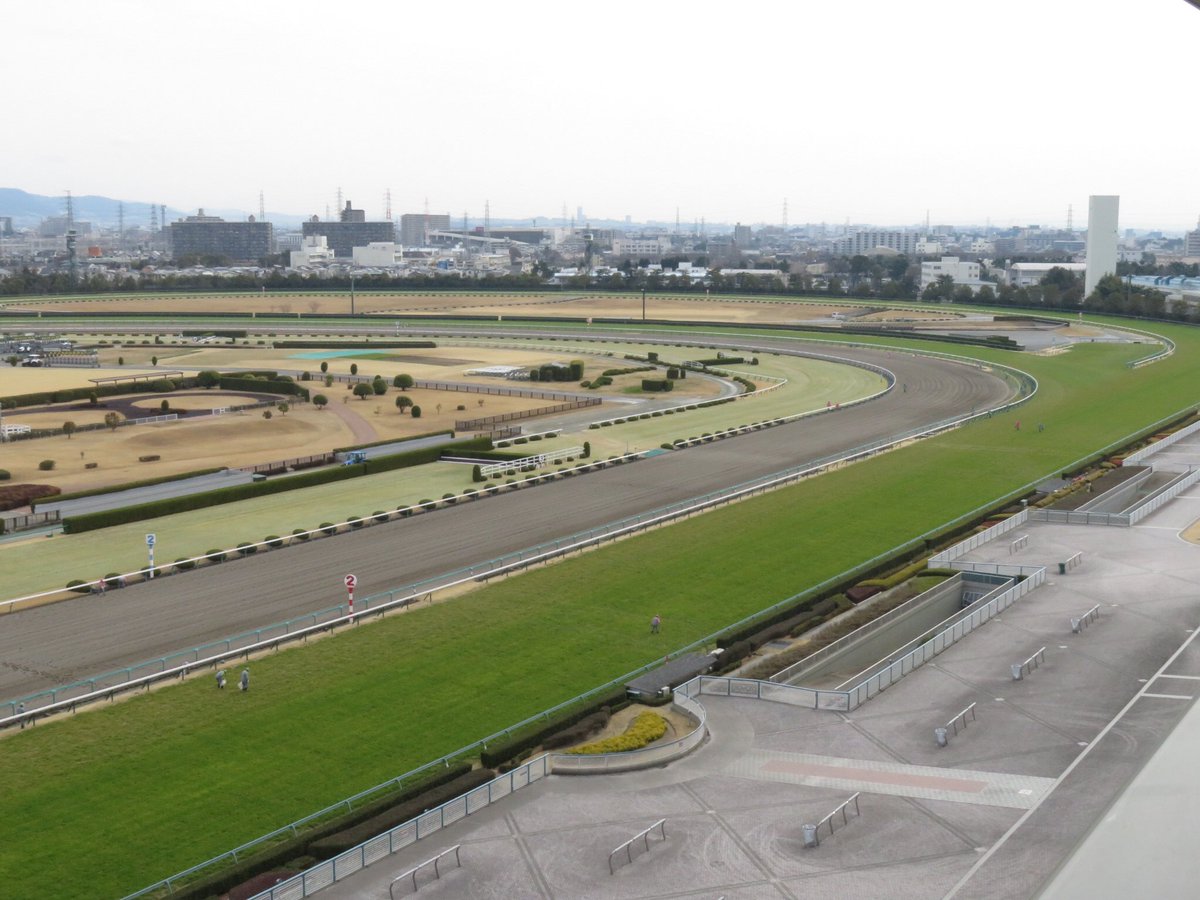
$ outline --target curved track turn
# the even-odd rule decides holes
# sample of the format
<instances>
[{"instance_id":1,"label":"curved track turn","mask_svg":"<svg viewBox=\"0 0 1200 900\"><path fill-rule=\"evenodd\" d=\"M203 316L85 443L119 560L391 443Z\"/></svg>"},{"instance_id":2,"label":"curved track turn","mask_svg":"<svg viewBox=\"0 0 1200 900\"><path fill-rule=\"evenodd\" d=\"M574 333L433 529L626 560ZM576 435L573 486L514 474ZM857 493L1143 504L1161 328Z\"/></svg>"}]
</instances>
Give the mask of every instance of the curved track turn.
<instances>
[{"instance_id":1,"label":"curved track turn","mask_svg":"<svg viewBox=\"0 0 1200 900\"><path fill-rule=\"evenodd\" d=\"M896 389L869 403L822 416L598 472L378 526L108 593L103 598L84 597L22 612L0 620L0 698L21 696L334 605L343 600L342 574L355 572L361 596L406 584L759 477L959 414L1000 404L1012 394L1000 378L960 363L884 350L807 345L806 350L862 360L890 369L908 390ZM754 346L781 353L801 349L797 342L755 337ZM748 406L744 420L756 418Z\"/></svg>"}]
</instances>

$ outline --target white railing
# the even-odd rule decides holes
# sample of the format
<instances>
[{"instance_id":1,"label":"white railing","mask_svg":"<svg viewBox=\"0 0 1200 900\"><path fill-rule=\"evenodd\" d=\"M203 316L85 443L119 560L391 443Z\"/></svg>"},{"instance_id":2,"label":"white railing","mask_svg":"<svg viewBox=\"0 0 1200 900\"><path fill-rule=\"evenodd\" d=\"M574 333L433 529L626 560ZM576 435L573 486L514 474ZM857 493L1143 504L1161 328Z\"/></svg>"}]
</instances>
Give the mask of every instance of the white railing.
<instances>
[{"instance_id":1,"label":"white railing","mask_svg":"<svg viewBox=\"0 0 1200 900\"><path fill-rule=\"evenodd\" d=\"M1088 525L1126 527L1130 524L1129 515L1125 513L1114 513L1058 510L1046 509L1030 509L1030 521L1052 524Z\"/></svg>"},{"instance_id":2,"label":"white railing","mask_svg":"<svg viewBox=\"0 0 1200 900\"><path fill-rule=\"evenodd\" d=\"M1000 535L1015 529L1028 521L1029 515L1029 509L1022 509L1021 511L977 534L944 550L929 559L929 568L944 568L952 561L958 559L967 553L989 542Z\"/></svg>"},{"instance_id":3,"label":"white railing","mask_svg":"<svg viewBox=\"0 0 1200 900\"><path fill-rule=\"evenodd\" d=\"M643 768L668 762L685 755L701 743L707 735L707 714L703 706L689 697L676 694L673 705L696 720L698 724L692 731L682 737L669 742L637 750L600 754L583 754L555 753L550 755L551 770L556 774L582 774L619 771Z\"/></svg>"},{"instance_id":4,"label":"white railing","mask_svg":"<svg viewBox=\"0 0 1200 900\"><path fill-rule=\"evenodd\" d=\"M1025 674L1030 674L1044 663L1046 647L1043 646L1022 663L1018 664L1013 664L1011 668L1012 680L1017 681L1022 680Z\"/></svg>"},{"instance_id":5,"label":"white railing","mask_svg":"<svg viewBox=\"0 0 1200 900\"><path fill-rule=\"evenodd\" d=\"M963 578L959 573L864 624L850 633L817 650L795 663L770 676L769 681L785 683L798 676L801 671L810 669L826 659L840 652L870 634L886 626L899 617L909 612L917 605L921 605L949 591L960 589Z\"/></svg>"},{"instance_id":6,"label":"white railing","mask_svg":"<svg viewBox=\"0 0 1200 900\"><path fill-rule=\"evenodd\" d=\"M856 708L965 637L1044 582L1045 568L1032 569L1034 573L954 623L897 660L852 688L848 692L851 709ZM1032 567L1006 567L1028 569Z\"/></svg>"},{"instance_id":7,"label":"white railing","mask_svg":"<svg viewBox=\"0 0 1200 900\"><path fill-rule=\"evenodd\" d=\"M1070 621L1072 632L1076 634L1080 633L1092 623L1099 620L1100 614L1100 605L1096 604L1081 616L1077 617L1072 617Z\"/></svg>"},{"instance_id":8,"label":"white railing","mask_svg":"<svg viewBox=\"0 0 1200 900\"><path fill-rule=\"evenodd\" d=\"M848 692L840 691L820 690L753 679L720 676L702 675L676 688L676 693L694 697L703 694L766 700L804 708L846 711L850 709Z\"/></svg>"},{"instance_id":9,"label":"white railing","mask_svg":"<svg viewBox=\"0 0 1200 900\"><path fill-rule=\"evenodd\" d=\"M1122 465L1128 465L1140 463L1144 459L1182 440L1200 432L1200 420L1169 435L1161 440L1150 444L1124 458Z\"/></svg>"},{"instance_id":10,"label":"white railing","mask_svg":"<svg viewBox=\"0 0 1200 900\"><path fill-rule=\"evenodd\" d=\"M1151 498L1141 505L1127 512L1130 526L1136 524L1193 486L1200 481L1200 468L1192 470L1165 489Z\"/></svg>"},{"instance_id":11,"label":"white railing","mask_svg":"<svg viewBox=\"0 0 1200 900\"><path fill-rule=\"evenodd\" d=\"M665 818L657 821L610 852L608 859L611 876L615 872L614 857L623 851L626 853L628 865L632 863L632 845L639 840L643 840L647 854L650 848L649 839L650 834L656 829L660 830L661 842L665 842L666 838L665 831Z\"/></svg>"},{"instance_id":12,"label":"white railing","mask_svg":"<svg viewBox=\"0 0 1200 900\"><path fill-rule=\"evenodd\" d=\"M549 773L546 756L542 755L507 773L411 820L395 827L254 896L251 900L295 900L309 896L360 871L373 863L409 846L543 778ZM416 868L403 876L415 875Z\"/></svg>"},{"instance_id":13,"label":"white railing","mask_svg":"<svg viewBox=\"0 0 1200 900\"><path fill-rule=\"evenodd\" d=\"M417 876L420 871L431 865L434 867L435 879L440 880L440 861L453 852L456 866L461 867L461 861L459 853L461 845L454 846L419 864L393 879L389 886L389 897L394 900L395 896L394 889L396 884L406 879L411 878L414 892L418 890Z\"/></svg>"},{"instance_id":14,"label":"white railing","mask_svg":"<svg viewBox=\"0 0 1200 900\"><path fill-rule=\"evenodd\" d=\"M556 461L583 455L584 449L581 445L547 452L509 461L480 466L480 475L486 477L509 470L518 470L526 466L542 466Z\"/></svg>"},{"instance_id":15,"label":"white railing","mask_svg":"<svg viewBox=\"0 0 1200 900\"><path fill-rule=\"evenodd\" d=\"M836 818L840 813L844 825L848 824L849 819L848 808L853 803L855 817L861 816L858 800L860 793L856 792L822 819L815 825L805 825L803 829L805 847L815 847L820 845L820 834L822 827L828 826L830 838L834 835Z\"/></svg>"}]
</instances>

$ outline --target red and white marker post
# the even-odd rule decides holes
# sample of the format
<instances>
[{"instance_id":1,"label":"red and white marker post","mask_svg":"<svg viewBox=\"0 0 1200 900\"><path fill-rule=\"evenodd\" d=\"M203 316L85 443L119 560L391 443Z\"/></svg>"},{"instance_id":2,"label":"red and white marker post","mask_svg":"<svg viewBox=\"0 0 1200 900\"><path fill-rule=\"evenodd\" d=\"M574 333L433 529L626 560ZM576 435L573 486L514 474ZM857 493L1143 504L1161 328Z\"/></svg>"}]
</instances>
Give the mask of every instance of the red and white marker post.
<instances>
[{"instance_id":1,"label":"red and white marker post","mask_svg":"<svg viewBox=\"0 0 1200 900\"><path fill-rule=\"evenodd\" d=\"M352 574L346 574L343 579L348 593L348 599L349 611L352 615L354 611L354 593L357 582L356 576Z\"/></svg>"}]
</instances>

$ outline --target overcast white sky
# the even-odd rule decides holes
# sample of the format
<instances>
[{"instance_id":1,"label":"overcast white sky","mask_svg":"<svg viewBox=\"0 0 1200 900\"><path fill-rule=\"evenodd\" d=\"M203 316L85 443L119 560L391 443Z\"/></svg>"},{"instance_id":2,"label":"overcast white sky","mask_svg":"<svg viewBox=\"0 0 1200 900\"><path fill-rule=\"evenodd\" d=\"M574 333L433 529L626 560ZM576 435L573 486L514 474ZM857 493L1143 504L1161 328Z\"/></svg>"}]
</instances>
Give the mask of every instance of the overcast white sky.
<instances>
[{"instance_id":1,"label":"overcast white sky","mask_svg":"<svg viewBox=\"0 0 1200 900\"><path fill-rule=\"evenodd\" d=\"M1063 225L1073 202L1076 227L1084 226L1089 193L1121 194L1121 227L1192 228L1200 211L1200 110L1196 98L1196 49L1200 44L1200 12L1181 0L909 0L753 2L414 2L223 0L185 5L161 0L51 0L6 4L0 27L5 94L0 185L54 196L68 190L180 207L257 209L260 188L270 211L324 215L338 189L377 219L390 186L395 214L429 210L480 219L487 199L494 218L558 217L564 203L591 218L675 219L778 224L787 197L790 222L898 224L932 222Z\"/></svg>"}]
</instances>

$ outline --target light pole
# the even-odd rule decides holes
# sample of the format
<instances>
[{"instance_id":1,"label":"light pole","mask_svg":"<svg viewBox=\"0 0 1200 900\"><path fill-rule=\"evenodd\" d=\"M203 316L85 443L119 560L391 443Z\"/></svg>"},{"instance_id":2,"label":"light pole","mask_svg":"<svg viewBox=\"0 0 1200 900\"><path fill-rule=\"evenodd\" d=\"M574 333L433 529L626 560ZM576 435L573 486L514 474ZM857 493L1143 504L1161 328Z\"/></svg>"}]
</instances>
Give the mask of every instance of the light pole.
<instances>
[{"instance_id":1,"label":"light pole","mask_svg":"<svg viewBox=\"0 0 1200 900\"><path fill-rule=\"evenodd\" d=\"M644 286L642 289L642 321L645 322L646 318L646 289Z\"/></svg>"},{"instance_id":2,"label":"light pole","mask_svg":"<svg viewBox=\"0 0 1200 900\"><path fill-rule=\"evenodd\" d=\"M355 298L354 275L350 273L350 295L351 315L355 316Z\"/></svg>"}]
</instances>

